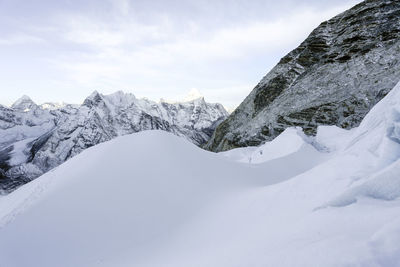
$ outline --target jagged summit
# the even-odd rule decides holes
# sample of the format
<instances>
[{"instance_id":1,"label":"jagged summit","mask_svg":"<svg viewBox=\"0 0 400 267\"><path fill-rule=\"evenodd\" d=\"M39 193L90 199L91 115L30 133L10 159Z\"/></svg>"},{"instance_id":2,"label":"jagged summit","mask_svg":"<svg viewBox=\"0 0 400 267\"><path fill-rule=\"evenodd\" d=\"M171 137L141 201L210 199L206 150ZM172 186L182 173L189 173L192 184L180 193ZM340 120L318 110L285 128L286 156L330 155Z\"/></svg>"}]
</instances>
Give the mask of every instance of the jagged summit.
<instances>
[{"instance_id":1,"label":"jagged summit","mask_svg":"<svg viewBox=\"0 0 400 267\"><path fill-rule=\"evenodd\" d=\"M95 90L86 98L91 98L96 96L100 94L97 90Z\"/></svg>"},{"instance_id":2,"label":"jagged summit","mask_svg":"<svg viewBox=\"0 0 400 267\"><path fill-rule=\"evenodd\" d=\"M280 61L259 83L234 112L219 126L206 147L213 151L220 151L238 147L258 145L265 141L271 140L289 126L301 126L308 135L315 135L318 125L334 125L347 129L356 127L371 108L395 86L400 76L400 62L398 58L400 51L400 0L367 0L323 23L313 31L303 43L284 57Z\"/></svg>"},{"instance_id":3,"label":"jagged summit","mask_svg":"<svg viewBox=\"0 0 400 267\"><path fill-rule=\"evenodd\" d=\"M24 111L34 109L38 107L36 103L28 96L26 95L24 95L21 97L12 104L11 107L13 109Z\"/></svg>"},{"instance_id":4,"label":"jagged summit","mask_svg":"<svg viewBox=\"0 0 400 267\"><path fill-rule=\"evenodd\" d=\"M40 106L42 109L53 110L59 109L66 106L67 105L68 105L67 103L63 102L47 102L40 105Z\"/></svg>"},{"instance_id":5,"label":"jagged summit","mask_svg":"<svg viewBox=\"0 0 400 267\"><path fill-rule=\"evenodd\" d=\"M193 88L185 95L178 98L180 100L166 99L162 98L158 101L161 103L168 103L172 104L177 103L183 103L188 102L186 103L193 102L205 102L205 97L200 93L198 89Z\"/></svg>"},{"instance_id":6,"label":"jagged summit","mask_svg":"<svg viewBox=\"0 0 400 267\"><path fill-rule=\"evenodd\" d=\"M138 100L133 93L126 93L122 91L117 91L117 92L107 95L102 96L105 98L111 103L116 106L127 107L137 102Z\"/></svg>"},{"instance_id":7,"label":"jagged summit","mask_svg":"<svg viewBox=\"0 0 400 267\"><path fill-rule=\"evenodd\" d=\"M101 94L96 90L95 90L84 100L83 105L88 107L92 107L98 105L101 101L102 103L103 98Z\"/></svg>"},{"instance_id":8,"label":"jagged summit","mask_svg":"<svg viewBox=\"0 0 400 267\"><path fill-rule=\"evenodd\" d=\"M202 98L204 99L204 96L200 93L198 89L194 88L193 89L192 88L184 98L183 101L186 102L192 101L197 99Z\"/></svg>"}]
</instances>

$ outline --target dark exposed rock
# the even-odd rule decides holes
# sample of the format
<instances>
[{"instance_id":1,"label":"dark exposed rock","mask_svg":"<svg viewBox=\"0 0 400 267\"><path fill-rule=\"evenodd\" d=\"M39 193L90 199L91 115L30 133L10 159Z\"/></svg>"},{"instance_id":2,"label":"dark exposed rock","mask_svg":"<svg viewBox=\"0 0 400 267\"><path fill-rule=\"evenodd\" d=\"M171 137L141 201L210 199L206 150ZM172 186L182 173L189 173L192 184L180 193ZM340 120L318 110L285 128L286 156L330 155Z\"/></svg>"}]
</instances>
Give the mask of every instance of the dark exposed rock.
<instances>
[{"instance_id":1,"label":"dark exposed rock","mask_svg":"<svg viewBox=\"0 0 400 267\"><path fill-rule=\"evenodd\" d=\"M356 127L371 108L393 88L400 78L400 0L367 0L329 20L320 24L301 45L284 57L280 61L259 83L241 104L217 129L205 148L214 151L221 151L243 146L256 145L274 138L286 128L292 126L300 126L310 135L315 134L318 125L336 125L347 129Z\"/></svg>"}]
</instances>

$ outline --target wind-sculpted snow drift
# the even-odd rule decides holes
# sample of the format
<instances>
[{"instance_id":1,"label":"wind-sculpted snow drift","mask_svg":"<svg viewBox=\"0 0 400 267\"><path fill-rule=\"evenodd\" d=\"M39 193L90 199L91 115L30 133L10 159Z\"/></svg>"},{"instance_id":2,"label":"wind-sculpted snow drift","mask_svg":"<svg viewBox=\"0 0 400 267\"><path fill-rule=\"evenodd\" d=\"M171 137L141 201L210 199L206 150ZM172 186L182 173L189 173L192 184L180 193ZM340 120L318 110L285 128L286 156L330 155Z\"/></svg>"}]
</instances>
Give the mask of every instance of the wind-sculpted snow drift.
<instances>
[{"instance_id":1,"label":"wind-sculpted snow drift","mask_svg":"<svg viewBox=\"0 0 400 267\"><path fill-rule=\"evenodd\" d=\"M307 137L298 129L289 129L273 141L258 148L245 148L217 154L202 150L183 139L161 131L146 131L121 137L90 148L58 167L0 199L0 263L6 267L23 266L115 266L294 266L298 267L321 266L400 266L400 185L399 181L400 151L400 83L369 112L358 128L345 130L332 126L319 127L316 137ZM293 145L289 148L284 146L289 142Z\"/></svg>"},{"instance_id":2,"label":"wind-sculpted snow drift","mask_svg":"<svg viewBox=\"0 0 400 267\"><path fill-rule=\"evenodd\" d=\"M158 129L167 131L186 138L198 146L204 143L210 138L215 127L228 115L222 105L206 103L202 97L184 102L178 103L170 103L163 101L158 103L145 99L138 99L133 95L120 92L105 96L95 92L84 101L83 105L57 105L49 103L38 106L27 95L17 101L9 108L0 106L0 193L12 191L19 186L28 182L92 146L119 136L145 130Z\"/></svg>"}]
</instances>

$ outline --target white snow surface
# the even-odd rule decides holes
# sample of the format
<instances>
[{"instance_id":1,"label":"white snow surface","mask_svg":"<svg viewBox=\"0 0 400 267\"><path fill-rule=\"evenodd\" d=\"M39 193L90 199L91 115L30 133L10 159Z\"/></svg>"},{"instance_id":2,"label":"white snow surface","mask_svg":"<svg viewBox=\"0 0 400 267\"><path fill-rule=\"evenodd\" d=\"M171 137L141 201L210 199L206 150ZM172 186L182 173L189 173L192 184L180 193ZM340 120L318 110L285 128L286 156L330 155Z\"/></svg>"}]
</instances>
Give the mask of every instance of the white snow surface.
<instances>
[{"instance_id":1,"label":"white snow surface","mask_svg":"<svg viewBox=\"0 0 400 267\"><path fill-rule=\"evenodd\" d=\"M58 167L0 199L0 266L189 266L325 266L400 266L400 85L397 85L386 97L373 108L358 128L351 131L343 131L333 127L322 127L314 139L305 138L298 129L289 129L276 139L258 148L245 148L217 154L204 151L183 139L162 131L146 131L117 138L88 149ZM245 160L249 155L253 161Z\"/></svg>"},{"instance_id":2,"label":"white snow surface","mask_svg":"<svg viewBox=\"0 0 400 267\"><path fill-rule=\"evenodd\" d=\"M307 148L311 146L312 142L309 138L305 136L300 127L296 128L288 128L272 141L264 143L264 144L258 147L248 148L241 148L219 153L239 162L252 163L261 163L286 156Z\"/></svg>"}]
</instances>

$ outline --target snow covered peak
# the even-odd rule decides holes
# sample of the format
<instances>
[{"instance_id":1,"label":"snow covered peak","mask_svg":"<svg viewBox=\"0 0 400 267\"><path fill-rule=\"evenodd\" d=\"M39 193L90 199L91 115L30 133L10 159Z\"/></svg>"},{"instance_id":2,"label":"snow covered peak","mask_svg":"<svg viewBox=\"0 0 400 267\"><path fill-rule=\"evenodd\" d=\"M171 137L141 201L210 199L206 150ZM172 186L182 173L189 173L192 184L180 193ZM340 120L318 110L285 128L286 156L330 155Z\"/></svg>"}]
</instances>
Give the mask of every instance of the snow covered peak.
<instances>
[{"instance_id":1,"label":"snow covered peak","mask_svg":"<svg viewBox=\"0 0 400 267\"><path fill-rule=\"evenodd\" d=\"M34 109L38 107L34 101L32 101L30 97L26 95L23 95L23 96L13 103L11 107L13 109L24 111L28 111L32 109Z\"/></svg>"},{"instance_id":2,"label":"snow covered peak","mask_svg":"<svg viewBox=\"0 0 400 267\"><path fill-rule=\"evenodd\" d=\"M201 98L203 98L204 100L204 96L195 88L194 88L190 90L188 94L184 97L183 102L188 102Z\"/></svg>"},{"instance_id":3,"label":"snow covered peak","mask_svg":"<svg viewBox=\"0 0 400 267\"><path fill-rule=\"evenodd\" d=\"M68 104L63 102L59 103L53 102L47 102L42 104L39 106L43 109L48 110L56 110L64 107L68 105Z\"/></svg>"},{"instance_id":4,"label":"snow covered peak","mask_svg":"<svg viewBox=\"0 0 400 267\"><path fill-rule=\"evenodd\" d=\"M191 102L200 101L205 102L204 97L197 89L194 88L190 90L184 97L180 96L174 99L168 99L162 98L158 101L161 103L176 104L183 103L187 103Z\"/></svg>"},{"instance_id":5,"label":"snow covered peak","mask_svg":"<svg viewBox=\"0 0 400 267\"><path fill-rule=\"evenodd\" d=\"M133 93L125 93L122 91L117 91L117 92L107 95L103 95L103 97L109 101L109 102L115 106L120 107L126 107L130 105L135 102L137 100Z\"/></svg>"},{"instance_id":6,"label":"snow covered peak","mask_svg":"<svg viewBox=\"0 0 400 267\"><path fill-rule=\"evenodd\" d=\"M200 98L196 98L188 101L182 102L185 103L192 103L196 105L205 105L207 104L204 98L205 97L198 97Z\"/></svg>"},{"instance_id":7,"label":"snow covered peak","mask_svg":"<svg viewBox=\"0 0 400 267\"><path fill-rule=\"evenodd\" d=\"M99 103L103 101L103 97L102 96L97 90L93 91L91 95L90 95L84 100L83 105L89 107L97 106Z\"/></svg>"}]
</instances>

